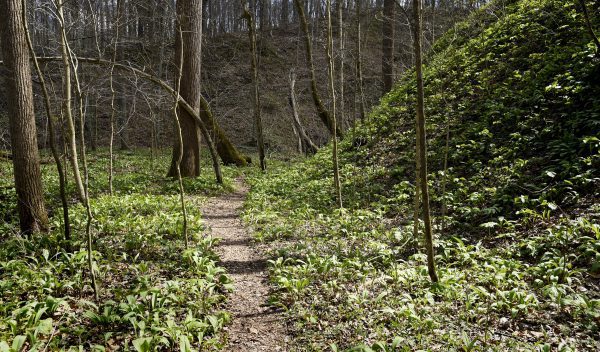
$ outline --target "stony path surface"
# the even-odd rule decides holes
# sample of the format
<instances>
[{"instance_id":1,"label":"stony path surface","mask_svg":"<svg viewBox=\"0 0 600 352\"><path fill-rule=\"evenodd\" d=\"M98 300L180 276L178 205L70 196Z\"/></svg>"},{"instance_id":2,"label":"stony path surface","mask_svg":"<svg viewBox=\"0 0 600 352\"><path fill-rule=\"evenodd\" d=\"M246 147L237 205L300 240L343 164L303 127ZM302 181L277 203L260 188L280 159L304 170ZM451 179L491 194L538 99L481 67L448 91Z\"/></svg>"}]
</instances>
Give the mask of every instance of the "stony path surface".
<instances>
[{"instance_id":1,"label":"stony path surface","mask_svg":"<svg viewBox=\"0 0 600 352\"><path fill-rule=\"evenodd\" d=\"M242 181L237 181L235 192L212 199L203 207L203 215L206 223L212 231L212 235L222 239L216 251L221 259L220 265L226 268L234 283L234 291L229 298L228 310L232 313L232 324L227 328L229 336L229 344L225 351L243 352L248 351L287 351L286 342L286 329L280 313L266 305L269 292L267 278L266 259L256 251L252 244L252 238L241 222L240 215L247 190Z\"/></svg>"}]
</instances>

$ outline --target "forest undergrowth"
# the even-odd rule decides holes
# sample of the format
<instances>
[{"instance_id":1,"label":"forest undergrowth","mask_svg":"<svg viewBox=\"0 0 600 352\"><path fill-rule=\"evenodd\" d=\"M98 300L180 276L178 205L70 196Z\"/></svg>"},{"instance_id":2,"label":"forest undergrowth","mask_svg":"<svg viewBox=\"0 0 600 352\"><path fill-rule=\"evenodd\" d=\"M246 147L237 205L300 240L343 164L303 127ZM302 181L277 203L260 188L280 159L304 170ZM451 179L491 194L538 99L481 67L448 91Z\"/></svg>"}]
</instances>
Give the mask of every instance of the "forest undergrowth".
<instances>
[{"instance_id":1,"label":"forest undergrowth","mask_svg":"<svg viewBox=\"0 0 600 352\"><path fill-rule=\"evenodd\" d=\"M594 351L600 349L600 174L600 124L600 60L576 1L548 0L495 1L454 28L435 44L424 71L431 194L439 283L430 283L421 235L413 236L414 188L414 73L404 74L392 92L382 98L381 104L339 144L344 209L335 209L330 148L323 149L315 156L299 163L274 166L268 175L249 178L251 189L244 217L270 252L271 281L275 287L272 302L285 310L293 330L295 350L408 351L422 350L491 351ZM599 27L600 15L592 18L593 29ZM598 1L588 1L589 8L597 8Z\"/></svg>"},{"instance_id":2,"label":"forest undergrowth","mask_svg":"<svg viewBox=\"0 0 600 352\"><path fill-rule=\"evenodd\" d=\"M164 174L170 155L165 152L152 159L148 150L118 152L115 156L114 194L109 196L107 175L108 155L105 151L90 154L90 202L94 219L92 227L95 267L99 288L99 299L95 301L87 268L87 254L85 242L86 210L73 199L70 215L73 239L66 243L62 231L62 215L59 203L51 204L51 233L24 238L18 235L18 219L15 208L16 196L12 187L12 168L9 162L0 162L1 217L0 278L0 351L44 350L95 351L220 350L227 340L223 328L231 318L224 308L226 295L232 287L230 278L220 266L214 250L217 241L206 234L199 206L210 196L230 191L239 170L225 167L225 186L215 185L212 169L205 167L200 178L184 180L188 213L188 229L191 239L187 250L182 233L182 220L177 182L166 178ZM43 176L47 199L59 200L56 167L44 155ZM75 194L74 184L70 183L70 194Z\"/></svg>"}]
</instances>

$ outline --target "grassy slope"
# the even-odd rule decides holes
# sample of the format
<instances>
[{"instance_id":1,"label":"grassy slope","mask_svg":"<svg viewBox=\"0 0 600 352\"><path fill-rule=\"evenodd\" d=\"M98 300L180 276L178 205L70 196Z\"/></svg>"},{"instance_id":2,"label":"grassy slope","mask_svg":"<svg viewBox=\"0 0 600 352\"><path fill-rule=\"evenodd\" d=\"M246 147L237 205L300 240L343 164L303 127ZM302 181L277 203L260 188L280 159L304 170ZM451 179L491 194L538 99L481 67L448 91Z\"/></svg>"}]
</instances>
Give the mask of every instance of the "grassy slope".
<instances>
[{"instance_id":1,"label":"grassy slope","mask_svg":"<svg viewBox=\"0 0 600 352\"><path fill-rule=\"evenodd\" d=\"M288 310L299 350L324 350L332 343L343 349L362 343L401 346L404 350L519 349L594 350L600 348L598 329L600 314L600 288L599 161L600 61L573 0L505 0L485 8L444 36L435 46L425 71L431 182L440 284L430 285L420 247L412 235L414 78L407 74L371 114L369 121L355 129L342 143L345 211L333 210L329 149L289 168L279 168L266 177L254 179L245 219L257 229L257 238L268 242L273 251L272 278L277 288L274 300ZM448 169L444 178L443 167L448 133ZM442 230L441 204L448 209ZM594 13L593 26L600 29L600 18ZM587 1L589 8L598 8L598 1Z\"/></svg>"},{"instance_id":2,"label":"grassy slope","mask_svg":"<svg viewBox=\"0 0 600 352\"><path fill-rule=\"evenodd\" d=\"M10 162L0 162L0 216L5 221L0 226L0 352L23 341L24 350L105 351L128 350L133 351L178 350L188 342L193 350L220 350L227 338L222 328L229 320L229 314L223 310L226 292L231 288L229 278L217 263L218 258L213 251L215 240L205 235L199 207L207 195L230 190L232 179L240 171L225 167L226 187L216 186L210 167L203 168L201 178L185 181L188 203L188 219L191 247L186 251L181 233L182 223L177 183L163 176L170 157L166 152L151 161L148 152L118 152L115 157L114 196L107 194L107 152L89 154L90 172L91 207L94 215L93 234L101 299L95 303L89 283L85 246L85 211L81 205L73 204L70 213L73 230L72 252L65 251L61 230L62 215L59 203L56 169L51 162L43 164L42 172L53 229L50 234L27 240L18 236L18 220L14 206L16 202L12 181L12 168ZM76 194L70 179L70 194Z\"/></svg>"}]
</instances>

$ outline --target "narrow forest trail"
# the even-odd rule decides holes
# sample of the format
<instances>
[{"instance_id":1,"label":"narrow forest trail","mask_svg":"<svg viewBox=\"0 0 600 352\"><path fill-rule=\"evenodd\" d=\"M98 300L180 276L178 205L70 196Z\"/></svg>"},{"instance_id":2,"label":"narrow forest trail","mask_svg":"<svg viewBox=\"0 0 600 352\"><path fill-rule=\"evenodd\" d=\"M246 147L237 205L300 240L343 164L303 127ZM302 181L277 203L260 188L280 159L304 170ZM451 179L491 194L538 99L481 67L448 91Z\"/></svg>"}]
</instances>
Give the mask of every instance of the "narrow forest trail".
<instances>
[{"instance_id":1,"label":"narrow forest trail","mask_svg":"<svg viewBox=\"0 0 600 352\"><path fill-rule=\"evenodd\" d=\"M241 180L237 180L235 186L235 192L208 200L202 211L205 222L211 230L212 236L222 240L216 250L221 260L220 265L226 268L234 284L234 290L229 298L228 309L232 315L232 324L228 327L229 341L226 351L244 352L249 351L286 351L286 330L281 314L272 308L266 305L269 293L266 260L253 246L251 235L243 225L240 216L244 200L248 190Z\"/></svg>"}]
</instances>

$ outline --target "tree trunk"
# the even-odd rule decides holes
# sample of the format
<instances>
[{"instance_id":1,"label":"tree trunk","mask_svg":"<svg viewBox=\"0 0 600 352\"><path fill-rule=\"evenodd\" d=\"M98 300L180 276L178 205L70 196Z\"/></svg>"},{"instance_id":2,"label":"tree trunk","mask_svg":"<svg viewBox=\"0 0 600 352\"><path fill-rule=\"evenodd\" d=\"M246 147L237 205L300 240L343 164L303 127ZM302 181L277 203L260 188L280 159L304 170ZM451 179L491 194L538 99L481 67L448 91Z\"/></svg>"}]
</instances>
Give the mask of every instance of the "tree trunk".
<instances>
[{"instance_id":1,"label":"tree trunk","mask_svg":"<svg viewBox=\"0 0 600 352\"><path fill-rule=\"evenodd\" d=\"M59 190L63 214L64 237L66 241L71 241L71 232L69 216L69 211L66 190L66 182L62 164L56 143L56 134L54 128L54 123L51 111L51 102L46 83L42 71L36 58L34 48L27 25L25 2L23 2L22 16L25 29L25 33L30 54L33 60L35 69L41 84L44 100L44 106L46 110L48 128L50 145L51 152L56 165L59 181ZM68 250L71 245L67 245Z\"/></svg>"},{"instance_id":2,"label":"tree trunk","mask_svg":"<svg viewBox=\"0 0 600 352\"><path fill-rule=\"evenodd\" d=\"M295 95L295 74L292 70L290 73L290 90L289 103L292 109L293 115L293 123L301 141L302 146L302 150L307 154L313 154L317 152L318 148L310 138L307 134L305 130L300 121L297 106Z\"/></svg>"},{"instance_id":3,"label":"tree trunk","mask_svg":"<svg viewBox=\"0 0 600 352\"><path fill-rule=\"evenodd\" d=\"M200 111L199 115L202 121L214 138L215 147L220 158L225 165L230 165L245 166L252 161L250 158L240 153L237 149L231 142L223 130L218 124L213 115L209 104L204 97L201 96L200 101Z\"/></svg>"},{"instance_id":4,"label":"tree trunk","mask_svg":"<svg viewBox=\"0 0 600 352\"><path fill-rule=\"evenodd\" d=\"M303 3L301 0L293 0L300 19L300 24L305 37L306 53L307 64L311 75L311 91L313 100L319 117L333 136L334 133L333 129L334 125L330 112L326 108L322 101L318 90L313 59L311 37L309 32L308 23L305 15ZM337 134L341 137L342 136L341 131L337 130Z\"/></svg>"},{"instance_id":5,"label":"tree trunk","mask_svg":"<svg viewBox=\"0 0 600 352\"><path fill-rule=\"evenodd\" d=\"M326 7L327 5L327 51L329 71L329 86L331 94L331 111L332 111L331 115L333 127L332 129L333 133L332 138L332 156L333 166L334 186L337 203L338 208L343 208L343 203L341 191L341 186L339 169L338 150L336 112L336 98L334 82L335 82L335 76L333 52L333 41L331 0L327 0Z\"/></svg>"},{"instance_id":6,"label":"tree trunk","mask_svg":"<svg viewBox=\"0 0 600 352\"><path fill-rule=\"evenodd\" d=\"M176 67L182 66L182 76L180 88L180 94L184 100L188 102L195 111L199 112L200 108L201 60L202 18L202 0L179 0L176 5L177 21L177 28L181 28L182 33L181 38L176 35L176 52L183 52L182 56L176 55ZM181 159L180 170L182 177L196 177L200 175L200 149L199 128L193 117L184 109L179 107L178 115L183 141L183 148L175 137L171 166L168 173L169 178L177 176L177 160Z\"/></svg>"},{"instance_id":7,"label":"tree trunk","mask_svg":"<svg viewBox=\"0 0 600 352\"><path fill-rule=\"evenodd\" d=\"M117 3L116 16L113 21L114 33L113 31L114 39L113 52L110 70L109 84L111 93L110 108L111 106L109 143L109 163L108 174L109 194L113 195L113 180L114 154L113 152L114 148L115 126L115 118L117 113L117 109L115 105L116 97L116 87L114 76L114 68L119 55L122 51L119 44L121 23L124 10L124 0L118 0Z\"/></svg>"},{"instance_id":8,"label":"tree trunk","mask_svg":"<svg viewBox=\"0 0 600 352\"><path fill-rule=\"evenodd\" d=\"M384 94L390 91L393 85L393 73L394 51L394 38L395 16L395 0L384 0L383 9L382 45L382 90Z\"/></svg>"},{"instance_id":9,"label":"tree trunk","mask_svg":"<svg viewBox=\"0 0 600 352\"><path fill-rule=\"evenodd\" d=\"M425 126L424 99L424 94L422 64L422 7L421 0L413 0L414 32L415 67L417 79L417 112L416 116L417 152L417 169L420 169L420 176L417 180L420 185L421 196L423 209L424 233L428 264L428 272L432 282L437 282L438 278L435 266L433 240L432 229L430 215L427 167L426 135Z\"/></svg>"},{"instance_id":10,"label":"tree trunk","mask_svg":"<svg viewBox=\"0 0 600 352\"><path fill-rule=\"evenodd\" d=\"M183 221L183 232L186 251L189 247L188 226L187 208L186 208L184 187L180 167L183 155L180 153L176 163L176 174L178 182L180 195L180 199ZM180 95L180 88L182 77L182 65L179 64L176 79L176 94L174 98L173 112L175 120L177 139L180 149L183 149L183 136L179 116L179 108L178 110L179 103L178 98ZM183 63L183 47L181 46L178 54L180 63ZM178 29L178 37L181 41L183 34L180 26Z\"/></svg>"},{"instance_id":11,"label":"tree trunk","mask_svg":"<svg viewBox=\"0 0 600 352\"><path fill-rule=\"evenodd\" d=\"M261 110L259 89L257 55L256 40L255 22L252 15L247 6L246 0L242 0L242 5L244 9L244 17L246 18L251 49L251 65L254 87L253 96L255 125L257 136L257 144L259 155L260 166L262 171L266 171L265 154L265 148L263 134L263 129L261 115Z\"/></svg>"},{"instance_id":12,"label":"tree trunk","mask_svg":"<svg viewBox=\"0 0 600 352\"><path fill-rule=\"evenodd\" d=\"M338 0L336 3L337 8L336 9L338 17L338 25L339 47L339 116L338 120L342 130L344 130L345 124L345 102L344 79L345 51L344 39L344 35L343 4L343 0Z\"/></svg>"},{"instance_id":13,"label":"tree trunk","mask_svg":"<svg viewBox=\"0 0 600 352\"><path fill-rule=\"evenodd\" d=\"M600 55L600 41L593 28L590 17L585 0L579 0L580 5L584 16L584 18L588 32L592 38L596 46L596 56Z\"/></svg>"},{"instance_id":14,"label":"tree trunk","mask_svg":"<svg viewBox=\"0 0 600 352\"><path fill-rule=\"evenodd\" d=\"M69 155L79 199L85 201L85 192L83 183L80 175L75 126L72 112L71 69L69 59L67 36L65 25L64 10L64 0L56 0L57 14L59 17L59 27L60 42L64 72L63 81L63 111L67 124Z\"/></svg>"},{"instance_id":15,"label":"tree trunk","mask_svg":"<svg viewBox=\"0 0 600 352\"><path fill-rule=\"evenodd\" d=\"M364 94L363 78L362 71L362 49L361 38L362 34L361 27L361 0L356 0L356 63L356 72L358 89L359 111L359 115L361 120L365 118L366 114Z\"/></svg>"},{"instance_id":16,"label":"tree trunk","mask_svg":"<svg viewBox=\"0 0 600 352\"><path fill-rule=\"evenodd\" d=\"M0 43L4 60L8 73L6 81L7 89L8 110L14 172L15 186L18 202L18 209L21 231L26 234L48 230L48 218L45 209L41 176L39 152L37 146L37 139L34 110L30 65L24 25L21 14L23 5L21 0L0 0L0 12L4 17L0 23Z\"/></svg>"}]
</instances>

